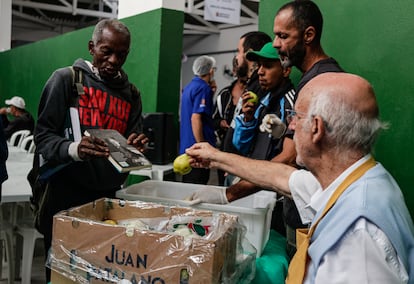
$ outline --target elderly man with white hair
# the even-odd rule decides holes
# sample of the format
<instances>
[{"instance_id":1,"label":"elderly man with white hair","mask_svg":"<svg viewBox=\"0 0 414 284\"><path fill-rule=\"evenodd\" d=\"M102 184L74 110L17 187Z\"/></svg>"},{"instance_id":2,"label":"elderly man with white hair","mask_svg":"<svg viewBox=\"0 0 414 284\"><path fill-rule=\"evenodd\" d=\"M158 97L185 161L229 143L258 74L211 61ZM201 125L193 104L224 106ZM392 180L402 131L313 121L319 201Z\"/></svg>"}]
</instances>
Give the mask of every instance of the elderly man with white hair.
<instances>
[{"instance_id":1,"label":"elderly man with white hair","mask_svg":"<svg viewBox=\"0 0 414 284\"><path fill-rule=\"evenodd\" d=\"M198 142L207 142L214 146L216 139L214 131L214 125L212 117L213 111L213 91L211 87L211 83L214 79L214 73L216 61L213 57L204 55L195 59L192 68L195 75L191 82L183 89L181 100L180 121L180 154L184 153L185 149ZM182 176L182 181L188 183L207 184L210 174L210 169L194 169L189 174Z\"/></svg>"},{"instance_id":2,"label":"elderly man with white hair","mask_svg":"<svg viewBox=\"0 0 414 284\"><path fill-rule=\"evenodd\" d=\"M289 126L294 132L294 141L297 154L296 162L308 170L300 170L284 164L253 160L232 154L221 152L203 143L195 145L186 151L191 157L192 166L210 167L219 168L237 175L259 185L276 191L293 198L302 217L311 219L310 231L299 231L297 241L298 249L290 264L286 283L414 283L414 226L400 189L391 175L380 163L375 161L371 151L378 132L386 126L379 120L379 111L372 86L364 79L356 75L344 73L324 73L309 81L300 92L294 109L291 113L291 121ZM226 194L217 190L216 194Z\"/></svg>"}]
</instances>

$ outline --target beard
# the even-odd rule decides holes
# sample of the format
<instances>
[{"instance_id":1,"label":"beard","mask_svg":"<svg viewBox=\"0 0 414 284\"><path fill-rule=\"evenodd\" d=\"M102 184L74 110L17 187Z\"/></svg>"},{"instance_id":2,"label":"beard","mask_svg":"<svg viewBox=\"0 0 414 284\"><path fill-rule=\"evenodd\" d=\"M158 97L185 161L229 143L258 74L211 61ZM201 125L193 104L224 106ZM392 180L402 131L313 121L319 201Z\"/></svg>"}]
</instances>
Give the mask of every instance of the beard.
<instances>
[{"instance_id":1,"label":"beard","mask_svg":"<svg viewBox=\"0 0 414 284\"><path fill-rule=\"evenodd\" d=\"M248 73L248 66L246 62L244 61L241 65L237 67L236 75L238 78L242 78L247 77Z\"/></svg>"},{"instance_id":2,"label":"beard","mask_svg":"<svg viewBox=\"0 0 414 284\"><path fill-rule=\"evenodd\" d=\"M280 61L283 68L286 68L295 66L299 68L299 70L303 62L306 52L305 46L303 41L301 39L290 51L284 52L279 52L280 58L281 56Z\"/></svg>"}]
</instances>

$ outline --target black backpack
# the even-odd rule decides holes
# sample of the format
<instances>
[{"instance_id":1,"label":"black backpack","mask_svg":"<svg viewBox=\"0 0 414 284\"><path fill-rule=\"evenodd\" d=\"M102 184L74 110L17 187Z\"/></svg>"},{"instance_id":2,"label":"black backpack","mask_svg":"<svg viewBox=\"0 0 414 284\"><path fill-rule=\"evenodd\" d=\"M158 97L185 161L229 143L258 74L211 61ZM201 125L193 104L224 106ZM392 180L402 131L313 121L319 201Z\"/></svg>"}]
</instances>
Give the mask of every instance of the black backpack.
<instances>
[{"instance_id":1,"label":"black backpack","mask_svg":"<svg viewBox=\"0 0 414 284\"><path fill-rule=\"evenodd\" d=\"M32 195L30 199L31 207L34 217L34 226L40 233L44 233L44 228L42 225L42 217L45 203L48 199L49 194L48 179L55 173L67 165L67 164L56 166L46 163L41 165L39 152L35 151L32 168L28 174L27 179L32 189ZM82 82L82 70L76 67L70 66L70 69L72 73L73 87L73 96L69 103L69 107L77 106L79 100L79 96L83 95L84 93ZM66 117L64 133L67 137L73 140L73 128L71 122L69 108Z\"/></svg>"}]
</instances>

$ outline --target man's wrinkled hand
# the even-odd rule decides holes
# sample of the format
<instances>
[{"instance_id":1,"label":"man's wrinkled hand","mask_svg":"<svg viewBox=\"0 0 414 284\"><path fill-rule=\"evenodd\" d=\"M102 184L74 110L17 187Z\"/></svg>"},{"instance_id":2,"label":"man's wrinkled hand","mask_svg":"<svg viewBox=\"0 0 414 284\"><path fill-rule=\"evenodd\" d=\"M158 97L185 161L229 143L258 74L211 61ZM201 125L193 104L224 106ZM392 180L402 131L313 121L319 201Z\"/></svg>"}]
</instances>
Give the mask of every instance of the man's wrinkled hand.
<instances>
[{"instance_id":1,"label":"man's wrinkled hand","mask_svg":"<svg viewBox=\"0 0 414 284\"><path fill-rule=\"evenodd\" d=\"M186 154L190 156L190 166L193 168L210 168L211 161L211 157L215 157L214 156L219 150L208 143L206 142L202 142L200 143L196 143L191 146L191 147L186 149Z\"/></svg>"},{"instance_id":2,"label":"man's wrinkled hand","mask_svg":"<svg viewBox=\"0 0 414 284\"><path fill-rule=\"evenodd\" d=\"M210 203L217 204L227 204L228 202L226 195L226 188L224 187L211 187L213 188L209 188L198 190L192 193L187 199L191 201L192 200L200 200L200 202Z\"/></svg>"},{"instance_id":3,"label":"man's wrinkled hand","mask_svg":"<svg viewBox=\"0 0 414 284\"><path fill-rule=\"evenodd\" d=\"M84 160L88 160L94 158L105 157L106 159L109 155L109 148L106 142L103 140L99 138L92 136L83 136L78 146L78 155L80 159Z\"/></svg>"}]
</instances>

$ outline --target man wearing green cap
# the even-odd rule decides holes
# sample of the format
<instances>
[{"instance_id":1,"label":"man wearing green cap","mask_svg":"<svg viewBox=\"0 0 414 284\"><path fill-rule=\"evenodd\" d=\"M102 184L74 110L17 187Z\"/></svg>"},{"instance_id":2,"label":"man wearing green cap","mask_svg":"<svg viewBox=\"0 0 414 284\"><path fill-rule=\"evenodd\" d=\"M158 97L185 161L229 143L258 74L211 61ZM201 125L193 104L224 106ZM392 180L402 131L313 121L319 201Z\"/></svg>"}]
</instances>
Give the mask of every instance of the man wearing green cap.
<instances>
[{"instance_id":1,"label":"man wearing green cap","mask_svg":"<svg viewBox=\"0 0 414 284\"><path fill-rule=\"evenodd\" d=\"M287 164L294 165L296 154L292 136L286 136L285 132L287 128L287 110L292 109L296 100L296 95L293 84L289 78L291 68L283 68L277 53L271 43L266 43L260 51L251 51L246 54L246 59L257 62L258 68L259 83L262 89L267 94L257 103L251 103L252 94L244 94L243 99L242 114L236 117L236 125L233 137L233 144L239 151L243 155L262 160L270 160ZM234 182L227 189L227 195L237 199L263 189L247 181L236 178ZM283 215L283 203L278 201L273 211L271 228L285 236L285 229Z\"/></svg>"},{"instance_id":2,"label":"man wearing green cap","mask_svg":"<svg viewBox=\"0 0 414 284\"><path fill-rule=\"evenodd\" d=\"M243 94L243 99L242 114L236 117L236 125L233 136L233 144L240 154L257 159L275 161L293 165L296 157L296 153L292 137L284 135L287 127L287 110L292 109L296 98L294 87L289 77L291 69L282 67L276 50L272 47L272 43L270 42L263 46L260 51L250 51L246 54L246 58L257 63L258 67L257 71L260 85L265 94L257 104L250 102L251 94ZM217 192L209 191L205 191L195 192L201 196L193 196L194 200L198 198L204 202L215 203L226 203L248 195L258 191L262 189L249 182L230 175L225 178L227 187L219 196ZM278 203L272 219L272 228L285 236L285 230L281 211L282 204Z\"/></svg>"},{"instance_id":3,"label":"man wearing green cap","mask_svg":"<svg viewBox=\"0 0 414 284\"><path fill-rule=\"evenodd\" d=\"M282 68L276 49L274 49L271 43L266 43L260 51L249 51L246 56L248 60L257 62L258 68L259 84L266 95L261 98L258 104L251 101L252 95L250 92L243 95L243 99L242 114L236 117L236 125L233 137L233 144L241 154L260 159L270 159L282 152L283 148L284 133L286 128L286 110L292 109L296 98L294 87L289 78L291 68ZM289 151L289 156L294 159L294 151ZM294 141L289 141L292 145Z\"/></svg>"}]
</instances>

